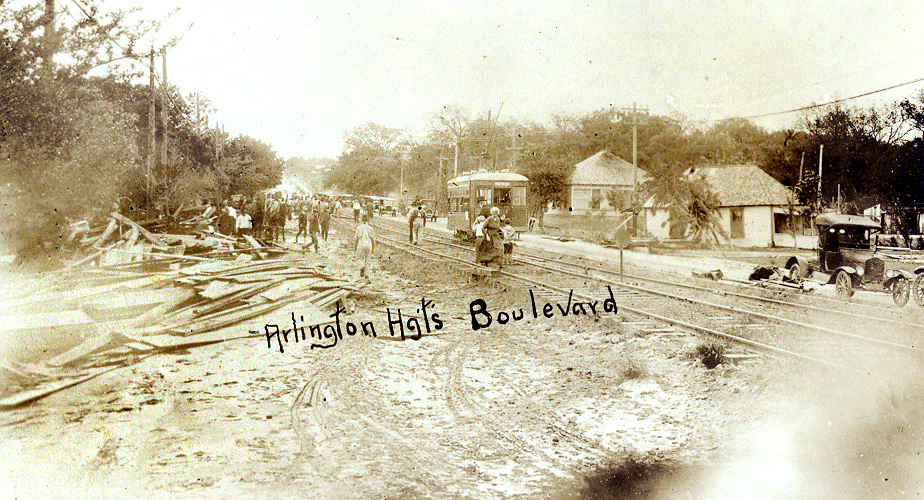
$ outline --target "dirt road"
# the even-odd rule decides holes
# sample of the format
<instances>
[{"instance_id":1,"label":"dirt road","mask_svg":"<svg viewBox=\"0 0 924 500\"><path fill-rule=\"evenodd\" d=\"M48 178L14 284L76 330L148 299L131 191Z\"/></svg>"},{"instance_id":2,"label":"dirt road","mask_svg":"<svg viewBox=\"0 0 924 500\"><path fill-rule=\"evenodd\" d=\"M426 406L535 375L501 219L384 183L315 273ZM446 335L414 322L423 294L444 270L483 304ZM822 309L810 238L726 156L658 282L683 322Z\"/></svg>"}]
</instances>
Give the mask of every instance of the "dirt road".
<instances>
[{"instance_id":1,"label":"dirt road","mask_svg":"<svg viewBox=\"0 0 924 500\"><path fill-rule=\"evenodd\" d=\"M612 491L635 493L635 498L653 498L655 474L669 470L677 478L701 465L710 467L731 460L744 445L728 437L764 424L780 406L773 372L790 370L764 359L708 370L695 355L698 338L670 333L645 333L618 315L534 318L472 331L469 303L479 297L494 310L526 308L530 298L522 292L469 283L441 265L411 261L399 254L382 251L370 287L382 292L358 303L346 321L374 323L378 336L349 335L329 349L311 349L309 343L287 343L283 352L260 336L147 358L27 407L1 413L5 494L17 498L623 498ZM416 341L389 335L386 309L415 315L423 299L429 299L445 325ZM349 254L343 244L332 240L323 256L304 256L336 266L349 266ZM698 481L683 481L666 490L675 498L704 498ZM289 310L273 318L262 318L234 328L261 331L263 324L286 320ZM642 470L641 474L617 476L624 485L613 487L613 471Z\"/></svg>"}]
</instances>

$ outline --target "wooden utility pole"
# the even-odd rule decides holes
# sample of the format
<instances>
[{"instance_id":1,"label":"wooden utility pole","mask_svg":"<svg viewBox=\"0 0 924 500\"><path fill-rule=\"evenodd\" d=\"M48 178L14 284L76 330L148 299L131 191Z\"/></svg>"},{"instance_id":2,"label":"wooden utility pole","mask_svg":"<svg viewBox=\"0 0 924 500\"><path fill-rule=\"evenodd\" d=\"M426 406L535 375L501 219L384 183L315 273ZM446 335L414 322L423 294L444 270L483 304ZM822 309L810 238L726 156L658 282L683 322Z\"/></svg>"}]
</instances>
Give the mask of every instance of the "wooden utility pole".
<instances>
[{"instance_id":1,"label":"wooden utility pole","mask_svg":"<svg viewBox=\"0 0 924 500\"><path fill-rule=\"evenodd\" d=\"M149 210L152 206L152 175L156 152L156 144L155 105L156 95L154 69L154 51L152 46L149 57L149 85L150 95L148 121L149 125L149 137L146 180L146 205Z\"/></svg>"},{"instance_id":2,"label":"wooden utility pole","mask_svg":"<svg viewBox=\"0 0 924 500\"><path fill-rule=\"evenodd\" d=\"M44 25L42 55L43 59L42 74L42 78L46 81L50 81L53 76L53 58L55 51L55 35L54 30L55 8L55 0L45 0Z\"/></svg>"},{"instance_id":3,"label":"wooden utility pole","mask_svg":"<svg viewBox=\"0 0 924 500\"><path fill-rule=\"evenodd\" d=\"M517 147L516 141L518 133L514 132L512 136L512 147L506 148L511 151L512 151L511 156L511 171L516 171L516 161L520 150L525 149L522 147Z\"/></svg>"},{"instance_id":4,"label":"wooden utility pole","mask_svg":"<svg viewBox=\"0 0 924 500\"><path fill-rule=\"evenodd\" d=\"M823 169L822 170L823 163L823 144L820 145L818 168L818 176L817 199L818 211L820 214L822 202L822 177Z\"/></svg>"},{"instance_id":5,"label":"wooden utility pole","mask_svg":"<svg viewBox=\"0 0 924 500\"><path fill-rule=\"evenodd\" d=\"M632 206L633 210L633 216L632 233L637 235L637 214L635 214L635 208L638 203L637 154L637 136L638 114L641 110L647 115L649 110L646 108L637 108L635 101L632 108L623 108L623 111L631 111L633 137L632 148L633 180Z\"/></svg>"},{"instance_id":6,"label":"wooden utility pole","mask_svg":"<svg viewBox=\"0 0 924 500\"><path fill-rule=\"evenodd\" d=\"M165 166L167 162L168 117L168 112L167 112L169 96L168 91L166 53L166 47L161 49L162 63L162 76L161 122L163 133L160 146L160 163Z\"/></svg>"}]
</instances>

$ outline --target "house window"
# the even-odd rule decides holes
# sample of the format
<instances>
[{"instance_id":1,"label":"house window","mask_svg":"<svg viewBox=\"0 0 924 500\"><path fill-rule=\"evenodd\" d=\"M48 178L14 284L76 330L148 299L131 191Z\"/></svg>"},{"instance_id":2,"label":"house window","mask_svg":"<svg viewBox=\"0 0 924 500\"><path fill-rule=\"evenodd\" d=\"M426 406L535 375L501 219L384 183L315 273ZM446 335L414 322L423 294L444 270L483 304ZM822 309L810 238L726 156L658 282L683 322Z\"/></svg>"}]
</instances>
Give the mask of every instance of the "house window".
<instances>
[{"instance_id":1,"label":"house window","mask_svg":"<svg viewBox=\"0 0 924 500\"><path fill-rule=\"evenodd\" d=\"M743 208L730 208L730 215L731 219L730 224L730 238L735 239L740 239L745 237L744 231Z\"/></svg>"},{"instance_id":2,"label":"house window","mask_svg":"<svg viewBox=\"0 0 924 500\"><path fill-rule=\"evenodd\" d=\"M588 204L588 208L593 209L599 209L602 204L602 196L601 189L597 188L593 188L595 189L591 189L591 194L590 199Z\"/></svg>"}]
</instances>

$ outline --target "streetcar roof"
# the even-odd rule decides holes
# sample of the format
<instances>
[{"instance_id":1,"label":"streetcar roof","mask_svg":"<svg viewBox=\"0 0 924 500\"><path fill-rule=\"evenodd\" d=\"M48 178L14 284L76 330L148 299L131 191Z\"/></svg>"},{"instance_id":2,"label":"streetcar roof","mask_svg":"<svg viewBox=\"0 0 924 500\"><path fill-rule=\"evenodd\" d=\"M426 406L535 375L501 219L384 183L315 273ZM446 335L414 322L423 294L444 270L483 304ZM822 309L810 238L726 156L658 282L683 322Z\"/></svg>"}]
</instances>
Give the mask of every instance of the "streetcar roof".
<instances>
[{"instance_id":1,"label":"streetcar roof","mask_svg":"<svg viewBox=\"0 0 924 500\"><path fill-rule=\"evenodd\" d=\"M498 171L486 172L488 171L480 171L476 172L471 172L463 174L453 179L449 180L449 184L458 184L475 181L524 181L528 182L528 178L520 174L510 172Z\"/></svg>"}]
</instances>

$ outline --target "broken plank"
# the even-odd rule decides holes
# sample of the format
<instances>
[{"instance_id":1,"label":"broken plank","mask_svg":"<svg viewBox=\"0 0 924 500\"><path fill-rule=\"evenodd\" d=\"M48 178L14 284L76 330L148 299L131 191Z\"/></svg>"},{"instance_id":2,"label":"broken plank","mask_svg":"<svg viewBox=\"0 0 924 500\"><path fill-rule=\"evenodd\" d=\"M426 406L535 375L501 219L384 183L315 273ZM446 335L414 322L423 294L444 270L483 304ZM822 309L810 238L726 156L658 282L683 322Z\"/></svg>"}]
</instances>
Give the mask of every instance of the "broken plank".
<instances>
[{"instance_id":1,"label":"broken plank","mask_svg":"<svg viewBox=\"0 0 924 500\"><path fill-rule=\"evenodd\" d=\"M114 219L109 219L109 223L104 231L100 236L96 238L92 245L93 248L99 248L99 245L105 242L118 228L118 222Z\"/></svg>"},{"instance_id":2,"label":"broken plank","mask_svg":"<svg viewBox=\"0 0 924 500\"><path fill-rule=\"evenodd\" d=\"M54 382L43 387L18 393L7 397L0 400L0 408L12 408L33 402L65 389L70 387L75 386L99 376L122 367L120 366L103 368L96 372L76 379Z\"/></svg>"},{"instance_id":3,"label":"broken plank","mask_svg":"<svg viewBox=\"0 0 924 500\"><path fill-rule=\"evenodd\" d=\"M117 212L112 212L110 216L121 222L126 224L133 228L137 228L141 235L147 239L158 248L163 249L168 249L167 245L162 242L151 233L130 219L121 215Z\"/></svg>"},{"instance_id":4,"label":"broken plank","mask_svg":"<svg viewBox=\"0 0 924 500\"><path fill-rule=\"evenodd\" d=\"M65 366L74 363L103 350L112 345L118 343L109 335L100 335L86 340L77 346L45 362L50 366Z\"/></svg>"},{"instance_id":5,"label":"broken plank","mask_svg":"<svg viewBox=\"0 0 924 500\"><path fill-rule=\"evenodd\" d=\"M235 312L234 314L219 316L207 321L198 321L187 326L188 330L183 328L181 335L194 335L230 326L273 311L293 302L304 299L311 301L311 297L318 294L315 292L307 291L306 293L294 295L278 302L271 302L261 306L250 306Z\"/></svg>"},{"instance_id":6,"label":"broken plank","mask_svg":"<svg viewBox=\"0 0 924 500\"><path fill-rule=\"evenodd\" d=\"M242 237L255 249L260 249L264 248L256 239L249 235L242 235Z\"/></svg>"},{"instance_id":7,"label":"broken plank","mask_svg":"<svg viewBox=\"0 0 924 500\"><path fill-rule=\"evenodd\" d=\"M214 280L209 283L207 287L199 293L199 295L213 300L217 300L230 294L239 292L247 288L247 286L219 280Z\"/></svg>"},{"instance_id":8,"label":"broken plank","mask_svg":"<svg viewBox=\"0 0 924 500\"><path fill-rule=\"evenodd\" d=\"M171 310L190 299L196 295L196 291L186 288L176 288L167 292L170 298L156 307L144 313L139 316L128 325L132 326L141 326L163 318Z\"/></svg>"}]
</instances>

